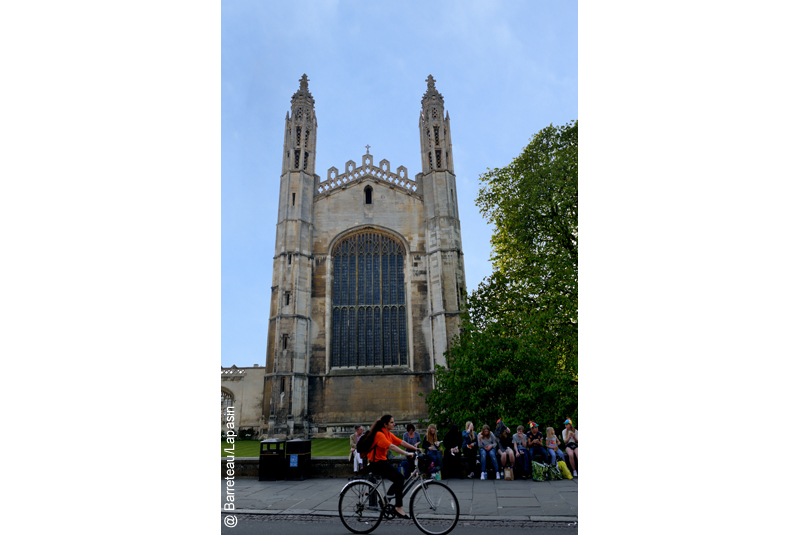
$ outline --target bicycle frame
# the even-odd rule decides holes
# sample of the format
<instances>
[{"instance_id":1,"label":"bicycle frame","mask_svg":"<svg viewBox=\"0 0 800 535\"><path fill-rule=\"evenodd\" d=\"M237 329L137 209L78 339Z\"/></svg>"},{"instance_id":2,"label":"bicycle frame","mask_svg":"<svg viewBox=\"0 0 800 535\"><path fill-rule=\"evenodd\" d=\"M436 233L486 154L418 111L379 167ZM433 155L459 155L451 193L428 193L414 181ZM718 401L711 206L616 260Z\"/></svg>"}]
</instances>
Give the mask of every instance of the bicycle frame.
<instances>
[{"instance_id":1,"label":"bicycle frame","mask_svg":"<svg viewBox=\"0 0 800 535\"><path fill-rule=\"evenodd\" d=\"M426 499L432 508L436 508L427 493L427 486L426 484L429 480L424 479L419 470L419 459L422 455L420 454L414 456L414 464L415 468L403 485L403 495L408 496L418 486L422 486L423 493ZM376 481L374 482L367 479L366 482L373 486L376 497L380 503L380 507L384 510L384 514L391 520L395 515L394 508L389 506L389 502L385 495L387 491L383 477L375 475ZM341 493L347 485L347 483L340 492Z\"/></svg>"},{"instance_id":2,"label":"bicycle frame","mask_svg":"<svg viewBox=\"0 0 800 535\"><path fill-rule=\"evenodd\" d=\"M420 472L419 461L422 454L418 451L414 456L414 470L403 484L402 491L404 496L408 495L410 499L410 516L417 527L427 535L446 535L456 526L459 514L458 501L453 491L441 482L430 479L424 479ZM386 496L387 491L384 478L378 475L372 474L368 479L347 482L339 493L339 515L346 528L357 535L365 535L377 528L383 518L393 520L398 514L395 508L396 503ZM437 523L436 518L443 519L445 523ZM351 489L358 489L355 494L350 494ZM445 516L436 517L438 513Z\"/></svg>"}]
</instances>

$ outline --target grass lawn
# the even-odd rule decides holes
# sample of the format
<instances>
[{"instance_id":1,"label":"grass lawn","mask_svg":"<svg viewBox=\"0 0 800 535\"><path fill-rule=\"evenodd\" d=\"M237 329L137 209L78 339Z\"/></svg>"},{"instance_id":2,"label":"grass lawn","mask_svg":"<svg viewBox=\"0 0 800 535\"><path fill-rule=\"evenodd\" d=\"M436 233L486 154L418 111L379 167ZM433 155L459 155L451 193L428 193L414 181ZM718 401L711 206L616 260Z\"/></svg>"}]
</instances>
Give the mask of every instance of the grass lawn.
<instances>
[{"instance_id":1,"label":"grass lawn","mask_svg":"<svg viewBox=\"0 0 800 535\"><path fill-rule=\"evenodd\" d=\"M343 438L339 439L311 439L311 457L328 457L341 456L345 457L349 456L350 451L349 438ZM234 453L235 457L258 457L260 450L260 441L252 441L244 440L235 442ZM231 445L222 440L221 447L222 451L221 456L226 458L228 454L224 451L227 446Z\"/></svg>"}]
</instances>

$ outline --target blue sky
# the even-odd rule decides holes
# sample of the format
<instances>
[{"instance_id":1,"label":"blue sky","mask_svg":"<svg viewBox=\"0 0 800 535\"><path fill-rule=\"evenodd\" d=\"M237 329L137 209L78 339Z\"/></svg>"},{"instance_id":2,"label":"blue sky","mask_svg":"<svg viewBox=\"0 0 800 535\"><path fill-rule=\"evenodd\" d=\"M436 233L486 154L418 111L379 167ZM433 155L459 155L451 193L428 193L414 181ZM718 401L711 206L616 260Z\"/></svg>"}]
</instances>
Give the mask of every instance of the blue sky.
<instances>
[{"instance_id":1,"label":"blue sky","mask_svg":"<svg viewBox=\"0 0 800 535\"><path fill-rule=\"evenodd\" d=\"M338 1L290 2L230 2L222 4L221 171L222 244L221 249L221 365L264 366L277 210L275 199L279 183L285 114L303 73L308 75L318 122L316 173L324 178L331 165L341 169L347 160L359 161L368 143L376 161L388 159L393 170L404 164L413 178L420 170L418 118L426 77L431 73L450 113L468 291L491 273L491 229L474 204L479 187L478 176L489 168L505 166L518 155L534 133L547 125L578 119L578 29L577 2L491 2L483 1L378 3Z\"/></svg>"}]
</instances>

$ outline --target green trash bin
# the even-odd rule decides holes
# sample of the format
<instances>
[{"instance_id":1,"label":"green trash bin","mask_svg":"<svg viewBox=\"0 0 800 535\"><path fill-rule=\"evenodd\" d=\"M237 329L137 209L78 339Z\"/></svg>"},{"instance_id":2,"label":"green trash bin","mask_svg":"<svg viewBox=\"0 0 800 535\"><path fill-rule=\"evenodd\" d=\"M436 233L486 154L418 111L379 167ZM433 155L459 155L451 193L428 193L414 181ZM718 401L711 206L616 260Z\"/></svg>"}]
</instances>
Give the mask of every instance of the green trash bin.
<instances>
[{"instance_id":1,"label":"green trash bin","mask_svg":"<svg viewBox=\"0 0 800 535\"><path fill-rule=\"evenodd\" d=\"M309 477L310 469L311 440L305 439L296 439L286 442L286 464L287 468L286 477L287 480L304 480Z\"/></svg>"},{"instance_id":2,"label":"green trash bin","mask_svg":"<svg viewBox=\"0 0 800 535\"><path fill-rule=\"evenodd\" d=\"M286 475L285 469L286 465L285 459L286 447L286 441L279 439L268 439L261 442L259 460L259 481L273 481L285 479Z\"/></svg>"}]
</instances>

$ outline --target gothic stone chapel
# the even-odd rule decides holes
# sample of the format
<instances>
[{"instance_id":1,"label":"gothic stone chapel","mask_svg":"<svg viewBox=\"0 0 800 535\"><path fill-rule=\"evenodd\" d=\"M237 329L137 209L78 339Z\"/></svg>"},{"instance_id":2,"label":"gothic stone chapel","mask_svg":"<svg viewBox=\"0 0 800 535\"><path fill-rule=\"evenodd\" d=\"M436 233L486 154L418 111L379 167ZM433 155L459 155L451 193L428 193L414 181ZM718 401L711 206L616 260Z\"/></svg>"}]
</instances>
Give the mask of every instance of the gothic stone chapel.
<instances>
[{"instance_id":1,"label":"gothic stone chapel","mask_svg":"<svg viewBox=\"0 0 800 535\"><path fill-rule=\"evenodd\" d=\"M253 425L272 438L348 436L354 423L369 425L383 413L391 413L399 424L427 417L423 395L432 391L434 365L445 365L444 353L458 329L465 277L449 117L432 76L428 76L419 121L422 172L412 180L402 165L393 172L387 159L375 164L368 148L359 165L349 160L342 171L331 166L323 180L315 172L317 129L314 102L304 73L286 119L266 359L263 401L259 421Z\"/></svg>"}]
</instances>

